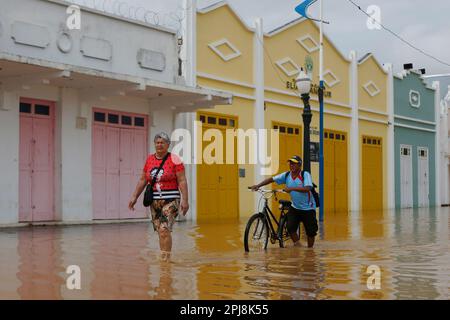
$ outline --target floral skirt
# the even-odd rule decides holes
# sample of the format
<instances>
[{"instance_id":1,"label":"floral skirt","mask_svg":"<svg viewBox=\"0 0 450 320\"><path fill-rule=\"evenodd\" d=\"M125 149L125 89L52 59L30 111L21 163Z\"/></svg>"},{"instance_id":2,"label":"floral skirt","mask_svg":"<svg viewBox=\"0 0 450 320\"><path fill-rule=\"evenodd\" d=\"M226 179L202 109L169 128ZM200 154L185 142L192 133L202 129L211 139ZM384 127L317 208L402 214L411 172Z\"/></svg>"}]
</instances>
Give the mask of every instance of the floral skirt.
<instances>
[{"instance_id":1,"label":"floral skirt","mask_svg":"<svg viewBox=\"0 0 450 320\"><path fill-rule=\"evenodd\" d=\"M150 207L150 217L152 221L155 231L160 231L163 227L171 231L176 218L178 215L179 207L180 203L180 199L158 199L153 201Z\"/></svg>"}]
</instances>

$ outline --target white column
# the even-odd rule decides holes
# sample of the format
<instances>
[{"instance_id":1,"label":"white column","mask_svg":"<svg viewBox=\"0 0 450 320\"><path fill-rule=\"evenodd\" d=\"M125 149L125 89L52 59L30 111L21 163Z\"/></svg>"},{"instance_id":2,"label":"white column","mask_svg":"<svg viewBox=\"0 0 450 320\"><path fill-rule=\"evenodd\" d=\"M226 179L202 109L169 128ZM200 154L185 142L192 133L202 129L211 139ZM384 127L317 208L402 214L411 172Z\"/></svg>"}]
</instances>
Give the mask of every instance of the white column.
<instances>
[{"instance_id":1,"label":"white column","mask_svg":"<svg viewBox=\"0 0 450 320\"><path fill-rule=\"evenodd\" d=\"M19 130L20 126L19 99L17 92L2 91L2 104L0 107L0 144L2 152L0 156L1 179L0 180L0 224L11 224L18 223L19 219L19 147L20 137Z\"/></svg>"},{"instance_id":2,"label":"white column","mask_svg":"<svg viewBox=\"0 0 450 320\"><path fill-rule=\"evenodd\" d=\"M184 23L183 46L181 53L181 58L184 62L183 69L183 75L188 86L195 87L197 86L196 72L196 53L196 30L197 4L197 0L184 0L183 2L185 17ZM194 161L195 157L195 151L197 147L196 142L196 134L194 131L194 122L196 118L196 112L184 113L184 127L190 131L192 140L191 144L192 152L191 164L186 166L187 170L186 172L189 188L189 199L190 209L187 215L187 219L191 219L195 221L197 216L197 195L196 191L197 187L197 167Z\"/></svg>"},{"instance_id":3,"label":"white column","mask_svg":"<svg viewBox=\"0 0 450 320\"><path fill-rule=\"evenodd\" d=\"M444 201L445 205L450 203L449 194L449 165L448 156L449 152L448 121L448 108L450 105L450 84L447 89L448 89L446 97L444 98L443 123L443 162L444 170L443 174L444 188Z\"/></svg>"},{"instance_id":4,"label":"white column","mask_svg":"<svg viewBox=\"0 0 450 320\"><path fill-rule=\"evenodd\" d=\"M254 62L253 69L255 88L254 117L255 120L254 125L255 129L265 129L264 112L264 43L263 22L263 18L256 18L255 21L254 44ZM255 166L255 183L260 182L263 178L261 171L262 167L257 156L257 163ZM254 149L255 155L259 155L258 144L256 144ZM258 209L258 198L255 194L255 209Z\"/></svg>"},{"instance_id":5,"label":"white column","mask_svg":"<svg viewBox=\"0 0 450 320\"><path fill-rule=\"evenodd\" d=\"M181 58L184 62L183 67L183 75L185 78L187 85L195 87L196 85L196 26L197 4L197 0L183 0L183 6L185 17L183 24L184 28L183 39L183 44L181 52Z\"/></svg>"},{"instance_id":6,"label":"white column","mask_svg":"<svg viewBox=\"0 0 450 320\"><path fill-rule=\"evenodd\" d=\"M61 115L59 115L61 123L61 136L58 142L61 147L61 153L60 160L62 165L60 185L61 183L61 221L89 221L93 219L92 182L92 125L91 106L90 102L82 101L77 90L69 88L62 88L60 97L58 97ZM87 120L87 126L84 130L76 128L76 120L78 116L84 116Z\"/></svg>"},{"instance_id":7,"label":"white column","mask_svg":"<svg viewBox=\"0 0 450 320\"><path fill-rule=\"evenodd\" d=\"M394 89L393 68L392 64L388 63L384 65L387 73L388 71L387 88L387 102L388 124L387 147L387 163L388 161L387 170L387 177L388 181L387 186L387 193L388 197L387 202L388 208L391 209L395 208L395 153L394 122Z\"/></svg>"},{"instance_id":8,"label":"white column","mask_svg":"<svg viewBox=\"0 0 450 320\"><path fill-rule=\"evenodd\" d=\"M436 206L441 206L441 192L440 188L441 170L440 160L441 156L440 147L440 120L439 122L440 116L440 85L439 81L434 81L432 85L435 90L435 105L434 103L436 129L435 136L435 165L436 169L435 173L436 179L435 178L436 201Z\"/></svg>"},{"instance_id":9,"label":"white column","mask_svg":"<svg viewBox=\"0 0 450 320\"><path fill-rule=\"evenodd\" d=\"M351 160L350 165L353 170L349 170L350 174L350 188L351 200L350 211L359 211L360 207L360 174L359 170L360 166L360 146L359 131L358 108L358 72L357 68L358 64L356 51L351 51L349 57L351 61L350 68L350 105L352 109L351 113L352 117L351 119L350 142L350 156Z\"/></svg>"}]
</instances>

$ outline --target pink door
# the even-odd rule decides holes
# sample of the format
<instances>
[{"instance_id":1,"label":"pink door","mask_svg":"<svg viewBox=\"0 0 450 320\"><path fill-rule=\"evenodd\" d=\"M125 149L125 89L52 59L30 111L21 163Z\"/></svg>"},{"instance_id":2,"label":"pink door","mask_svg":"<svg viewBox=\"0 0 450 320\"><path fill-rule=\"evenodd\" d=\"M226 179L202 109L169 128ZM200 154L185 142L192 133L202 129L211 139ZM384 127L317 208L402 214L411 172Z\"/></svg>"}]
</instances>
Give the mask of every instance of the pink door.
<instances>
[{"instance_id":1,"label":"pink door","mask_svg":"<svg viewBox=\"0 0 450 320\"><path fill-rule=\"evenodd\" d=\"M141 218L146 217L146 213L141 203L142 199L140 198L134 212L128 211L128 202L140 177L147 154L147 121L145 116L100 109L94 109L93 138L93 195L94 219L118 219Z\"/></svg>"},{"instance_id":2,"label":"pink door","mask_svg":"<svg viewBox=\"0 0 450 320\"><path fill-rule=\"evenodd\" d=\"M148 155L147 152L147 148L143 148L142 146L147 146L147 130L134 130L134 136L133 153L132 151L133 159L133 176L132 193L136 185L142 174L143 167ZM143 195L141 195L135 207L135 210L132 214L136 217L142 218L147 216L146 210L142 204Z\"/></svg>"},{"instance_id":3,"label":"pink door","mask_svg":"<svg viewBox=\"0 0 450 320\"><path fill-rule=\"evenodd\" d=\"M106 169L105 165L106 159L106 126L94 124L93 127L92 148L97 152L93 152L92 158L93 186L93 215L95 219L106 219Z\"/></svg>"},{"instance_id":4,"label":"pink door","mask_svg":"<svg viewBox=\"0 0 450 320\"><path fill-rule=\"evenodd\" d=\"M120 203L119 198L120 184L119 186L120 178L119 165L120 129L116 127L107 127L106 132L107 132L106 137L106 219L118 219L120 215L119 205Z\"/></svg>"},{"instance_id":5,"label":"pink door","mask_svg":"<svg viewBox=\"0 0 450 320\"><path fill-rule=\"evenodd\" d=\"M120 160L119 158L120 166L120 201L119 205L120 211L120 219L134 218L134 213L127 209L129 200L133 191L133 183L135 186L137 182L134 178L133 173L133 162L132 160L134 156L133 154L134 130L132 129L120 129Z\"/></svg>"},{"instance_id":6,"label":"pink door","mask_svg":"<svg viewBox=\"0 0 450 320\"><path fill-rule=\"evenodd\" d=\"M40 221L48 221L55 220L54 205L54 103L46 101L29 99L24 98L20 100L20 135L19 158L19 221L23 222Z\"/></svg>"}]
</instances>

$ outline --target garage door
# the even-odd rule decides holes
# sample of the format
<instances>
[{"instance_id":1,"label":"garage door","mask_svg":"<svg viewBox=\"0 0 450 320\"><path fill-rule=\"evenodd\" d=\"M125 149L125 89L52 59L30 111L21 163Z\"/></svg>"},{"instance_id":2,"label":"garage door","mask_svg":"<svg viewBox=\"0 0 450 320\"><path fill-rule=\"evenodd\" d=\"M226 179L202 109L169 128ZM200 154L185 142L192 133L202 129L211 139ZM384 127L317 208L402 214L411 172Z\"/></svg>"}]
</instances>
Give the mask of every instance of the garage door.
<instances>
[{"instance_id":1,"label":"garage door","mask_svg":"<svg viewBox=\"0 0 450 320\"><path fill-rule=\"evenodd\" d=\"M289 171L289 167L286 161L294 155L302 156L303 150L302 142L301 127L290 124L280 123L273 123L273 129L278 130L279 132L279 169L278 173ZM280 213L278 208L279 206L278 201L273 198L272 203L272 210L277 217L278 217ZM279 201L281 199L290 200L289 194L279 194L277 197ZM275 183L272 185L273 189L278 189L285 186L280 186Z\"/></svg>"},{"instance_id":2,"label":"garage door","mask_svg":"<svg viewBox=\"0 0 450 320\"><path fill-rule=\"evenodd\" d=\"M20 98L20 126L19 159L19 222L44 221L50 221L55 219L54 206L54 113L54 103L48 101Z\"/></svg>"},{"instance_id":3,"label":"garage door","mask_svg":"<svg viewBox=\"0 0 450 320\"><path fill-rule=\"evenodd\" d=\"M147 156L147 116L99 109L93 109L92 151L93 195L93 212L94 219L125 219L146 217L146 213L142 203L142 196L138 201L135 211L128 211L128 202L141 175Z\"/></svg>"},{"instance_id":4,"label":"garage door","mask_svg":"<svg viewBox=\"0 0 450 320\"><path fill-rule=\"evenodd\" d=\"M335 212L348 213L348 190L347 167L347 136L345 132L326 130L324 132L324 172L325 204L324 208L326 212L337 213Z\"/></svg>"},{"instance_id":5,"label":"garage door","mask_svg":"<svg viewBox=\"0 0 450 320\"><path fill-rule=\"evenodd\" d=\"M197 199L198 206L197 220L203 220L230 219L235 219L239 217L238 204L238 181L237 148L237 144L235 139L234 146L234 164L208 164L204 163L197 166ZM227 156L226 151L226 146L227 142L226 135L226 129L233 129L237 127L237 118L228 116L208 113L198 113L198 120L202 122L203 130L212 129L218 129L222 133L223 139L223 158L225 162ZM205 150L209 146L211 142L203 142L202 155Z\"/></svg>"},{"instance_id":6,"label":"garage door","mask_svg":"<svg viewBox=\"0 0 450 320\"><path fill-rule=\"evenodd\" d=\"M382 139L378 137L363 136L362 139L362 210L372 211L373 210L381 210L383 205L383 182L382 159Z\"/></svg>"}]
</instances>

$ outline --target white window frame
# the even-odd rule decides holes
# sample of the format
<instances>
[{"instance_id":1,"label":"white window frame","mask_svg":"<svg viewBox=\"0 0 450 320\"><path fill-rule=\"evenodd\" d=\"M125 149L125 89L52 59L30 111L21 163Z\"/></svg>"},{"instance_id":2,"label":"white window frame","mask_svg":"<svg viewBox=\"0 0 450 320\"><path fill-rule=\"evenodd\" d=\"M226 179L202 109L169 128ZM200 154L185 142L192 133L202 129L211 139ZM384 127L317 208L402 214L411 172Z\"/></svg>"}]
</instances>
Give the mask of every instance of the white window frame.
<instances>
[{"instance_id":1,"label":"white window frame","mask_svg":"<svg viewBox=\"0 0 450 320\"><path fill-rule=\"evenodd\" d=\"M228 39L224 38L208 44L208 47L212 50L218 55L225 61L228 61L233 59L236 58L241 55L241 53ZM229 47L235 52L227 55L225 55L217 48L222 45L225 44L229 46Z\"/></svg>"},{"instance_id":2,"label":"white window frame","mask_svg":"<svg viewBox=\"0 0 450 320\"><path fill-rule=\"evenodd\" d=\"M410 107L419 108L421 104L421 97L420 92L416 91L411 89L409 92L409 104L412 106ZM416 103L416 104L412 102L412 94L417 94L418 98L418 103Z\"/></svg>"}]
</instances>

